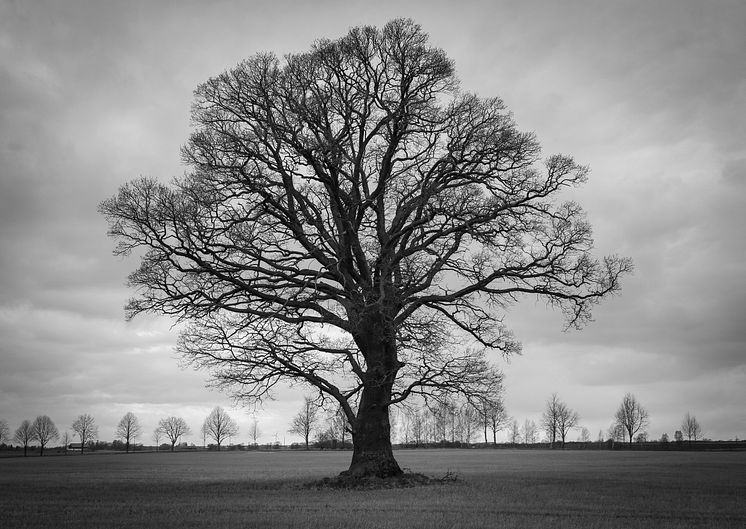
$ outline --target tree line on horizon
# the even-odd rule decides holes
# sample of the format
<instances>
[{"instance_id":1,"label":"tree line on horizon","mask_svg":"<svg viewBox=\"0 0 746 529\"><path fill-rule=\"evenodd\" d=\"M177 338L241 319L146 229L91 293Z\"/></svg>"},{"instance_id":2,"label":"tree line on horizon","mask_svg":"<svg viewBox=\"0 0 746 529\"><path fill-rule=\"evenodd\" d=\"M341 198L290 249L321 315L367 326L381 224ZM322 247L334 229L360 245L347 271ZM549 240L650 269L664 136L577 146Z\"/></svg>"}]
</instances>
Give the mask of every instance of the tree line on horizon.
<instances>
[{"instance_id":1,"label":"tree line on horizon","mask_svg":"<svg viewBox=\"0 0 746 529\"><path fill-rule=\"evenodd\" d=\"M580 430L578 441L591 442L590 431L580 425L580 415L554 393L547 399L539 425L527 418L522 423L507 414L501 397L475 403L451 398L403 407L391 417L392 428L403 445L415 447L447 443L452 446L471 445L475 442L497 445L497 434L504 430L507 434L507 442L514 445L543 443L564 448L571 430ZM326 412L323 404L306 395L300 411L292 418L288 432L300 435L307 450L312 445L322 447L348 447L350 438L350 428L344 413L337 409ZM628 392L621 402L606 433L599 431L597 442L649 442L645 429L649 424L649 413L632 394ZM66 448L72 444L72 438L66 430L61 437L52 419L46 415L38 415L34 421L23 420L12 436L6 421L0 419L0 448L14 442L23 447L25 457L29 448L38 443L41 457L49 443L60 439ZM221 407L217 406L206 417L200 429L204 448L211 439L219 451L226 440L239 435L238 423ZM173 416L160 419L151 436L157 448L165 438L172 452L180 439L193 433L184 418ZM143 432L142 424L133 412L126 412L118 424L114 435L127 453ZM80 441L76 446L83 452L86 447L93 447L98 435L98 427L90 414L81 414L73 421L71 428ZM704 440L703 430L696 417L687 411L673 437L676 442ZM249 427L249 435L256 447L261 433L255 417ZM664 433L659 441L669 442L668 434Z\"/></svg>"}]
</instances>

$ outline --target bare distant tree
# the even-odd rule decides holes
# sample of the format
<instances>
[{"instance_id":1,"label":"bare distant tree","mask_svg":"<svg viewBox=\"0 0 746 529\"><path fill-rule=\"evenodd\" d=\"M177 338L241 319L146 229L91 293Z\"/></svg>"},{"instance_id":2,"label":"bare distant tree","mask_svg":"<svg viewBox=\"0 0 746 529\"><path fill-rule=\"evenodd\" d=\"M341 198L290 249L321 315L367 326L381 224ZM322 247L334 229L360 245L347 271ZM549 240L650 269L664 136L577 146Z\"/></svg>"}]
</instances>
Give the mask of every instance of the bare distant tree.
<instances>
[{"instance_id":1,"label":"bare distant tree","mask_svg":"<svg viewBox=\"0 0 746 529\"><path fill-rule=\"evenodd\" d=\"M152 438L156 445L156 451L159 451L160 447L160 441L164 434L163 430L159 426L154 429L154 430L152 434Z\"/></svg>"},{"instance_id":2,"label":"bare distant tree","mask_svg":"<svg viewBox=\"0 0 746 529\"><path fill-rule=\"evenodd\" d=\"M40 456L43 456L43 452L46 445L50 442L59 438L59 433L57 428L51 418L45 415L37 416L32 426L33 428L34 439L38 441L40 445Z\"/></svg>"},{"instance_id":3,"label":"bare distant tree","mask_svg":"<svg viewBox=\"0 0 746 529\"><path fill-rule=\"evenodd\" d=\"M349 430L349 426L346 415L338 405L334 412L328 417L329 431L333 438L340 440L343 448L344 447ZM405 431L405 436L408 426L408 421L403 428Z\"/></svg>"},{"instance_id":4,"label":"bare distant tree","mask_svg":"<svg viewBox=\"0 0 746 529\"><path fill-rule=\"evenodd\" d=\"M542 418L541 425L548 438L552 448L554 447L558 433L558 426L561 402L558 398L556 391L546 403L545 408L542 414Z\"/></svg>"},{"instance_id":5,"label":"bare distant tree","mask_svg":"<svg viewBox=\"0 0 746 529\"><path fill-rule=\"evenodd\" d=\"M505 409L503 401L501 396L494 396L490 398L483 399L477 403L477 407L480 418L480 423L483 429L484 439L486 445L488 442L488 429L492 434L493 445L497 445L496 437L498 432L504 428L510 419Z\"/></svg>"},{"instance_id":6,"label":"bare distant tree","mask_svg":"<svg viewBox=\"0 0 746 529\"><path fill-rule=\"evenodd\" d=\"M417 448L424 442L426 437L427 421L426 417L422 410L418 408L407 409L407 429L408 435Z\"/></svg>"},{"instance_id":7,"label":"bare distant tree","mask_svg":"<svg viewBox=\"0 0 746 529\"><path fill-rule=\"evenodd\" d=\"M676 430L674 434L674 438L675 442L680 443L682 443L684 438L683 432L680 430Z\"/></svg>"},{"instance_id":8,"label":"bare distant tree","mask_svg":"<svg viewBox=\"0 0 746 529\"><path fill-rule=\"evenodd\" d=\"M518 422L515 418L511 424L510 424L508 432L509 440L511 444L517 444L522 441L521 430Z\"/></svg>"},{"instance_id":9,"label":"bare distant tree","mask_svg":"<svg viewBox=\"0 0 746 529\"><path fill-rule=\"evenodd\" d=\"M632 443L634 434L643 429L648 425L649 417L647 410L638 402L633 394L627 392L615 415L615 422L622 427L627 434L630 443Z\"/></svg>"},{"instance_id":10,"label":"bare distant tree","mask_svg":"<svg viewBox=\"0 0 746 529\"><path fill-rule=\"evenodd\" d=\"M229 438L237 435L239 430L237 424L227 413L221 406L216 406L205 419L203 427L209 437L213 439L217 445L218 452L223 442Z\"/></svg>"},{"instance_id":11,"label":"bare distant tree","mask_svg":"<svg viewBox=\"0 0 746 529\"><path fill-rule=\"evenodd\" d=\"M0 445L4 444L10 440L10 430L8 425L6 421L0 419Z\"/></svg>"},{"instance_id":12,"label":"bare distant tree","mask_svg":"<svg viewBox=\"0 0 746 529\"><path fill-rule=\"evenodd\" d=\"M61 441L65 449L65 455L67 455L69 445L72 441L72 437L66 429L62 435L61 440Z\"/></svg>"},{"instance_id":13,"label":"bare distant tree","mask_svg":"<svg viewBox=\"0 0 746 529\"><path fill-rule=\"evenodd\" d=\"M116 435L120 438L125 440L126 449L126 453L129 453L130 442L135 440L141 432L141 427L137 418L132 412L127 412L122 418L117 426Z\"/></svg>"},{"instance_id":14,"label":"bare distant tree","mask_svg":"<svg viewBox=\"0 0 746 529\"><path fill-rule=\"evenodd\" d=\"M478 410L469 402L462 404L459 417L460 423L459 431L461 432L460 441L470 444L480 424L480 416Z\"/></svg>"},{"instance_id":15,"label":"bare distant tree","mask_svg":"<svg viewBox=\"0 0 746 529\"><path fill-rule=\"evenodd\" d=\"M536 425L534 421L529 419L525 419L523 427L523 438L524 444L533 444L537 442L537 429Z\"/></svg>"},{"instance_id":16,"label":"bare distant tree","mask_svg":"<svg viewBox=\"0 0 746 529\"><path fill-rule=\"evenodd\" d=\"M443 51L429 44L427 34L411 20L397 19L380 28L358 26L340 39L318 41L308 52L289 55L283 61L268 53L257 55L197 87L192 113L195 130L181 152L192 170L169 187L151 178L128 183L99 209L110 221L110 234L118 239L117 254L140 254L141 266L128 279L139 295L127 307L128 318L144 312L176 316L185 323L177 349L196 366L207 369L240 398L262 399L282 379L309 385L343 406L353 433L352 476L394 476L402 473L391 448L389 410L411 396L436 393L479 394L500 378L487 359L486 348L514 355L520 347L503 323L504 310L520 295L537 295L564 312L568 326L581 327L589 321L594 304L620 289L619 280L632 266L620 257L593 258L591 229L579 204L561 200L567 190L585 182L589 170L566 155L543 157L535 136L519 131L500 98L484 98L460 91L453 63ZM479 345L470 349L459 345L467 340Z\"/></svg>"},{"instance_id":17,"label":"bare distant tree","mask_svg":"<svg viewBox=\"0 0 746 529\"><path fill-rule=\"evenodd\" d=\"M191 431L185 420L180 417L171 416L167 418L161 419L158 424L158 428L162 434L168 438L171 444L171 450L173 453L175 445L182 436L190 435Z\"/></svg>"},{"instance_id":18,"label":"bare distant tree","mask_svg":"<svg viewBox=\"0 0 746 529\"><path fill-rule=\"evenodd\" d=\"M683 436L685 436L689 442L696 441L703 437L702 429L695 416L694 416L687 412L681 424L681 429L683 433Z\"/></svg>"},{"instance_id":19,"label":"bare distant tree","mask_svg":"<svg viewBox=\"0 0 746 529\"><path fill-rule=\"evenodd\" d=\"M23 420L20 426L15 430L14 438L15 442L23 446L24 450L24 457L28 456L27 455L27 450L30 443L34 438L34 431L32 423L28 420Z\"/></svg>"},{"instance_id":20,"label":"bare distant tree","mask_svg":"<svg viewBox=\"0 0 746 529\"><path fill-rule=\"evenodd\" d=\"M562 447L564 448L569 431L577 426L580 419L579 414L575 411L571 409L564 403L560 403L557 425L557 430L561 439Z\"/></svg>"},{"instance_id":21,"label":"bare distant tree","mask_svg":"<svg viewBox=\"0 0 746 529\"><path fill-rule=\"evenodd\" d=\"M261 435L261 431L259 427L259 422L256 416L252 414L252 418L249 425L249 435L252 441L254 447L258 446L258 440Z\"/></svg>"},{"instance_id":22,"label":"bare distant tree","mask_svg":"<svg viewBox=\"0 0 746 529\"><path fill-rule=\"evenodd\" d=\"M579 441L583 443L589 443L591 440L590 432L587 427L582 427L579 438Z\"/></svg>"},{"instance_id":23,"label":"bare distant tree","mask_svg":"<svg viewBox=\"0 0 746 529\"><path fill-rule=\"evenodd\" d=\"M93 417L88 414L83 414L78 416L71 426L72 430L78 435L81 443L81 455L83 455L86 444L95 440L98 435L98 428Z\"/></svg>"},{"instance_id":24,"label":"bare distant tree","mask_svg":"<svg viewBox=\"0 0 746 529\"><path fill-rule=\"evenodd\" d=\"M319 408L317 404L309 397L305 397L303 405L297 415L293 418L289 432L297 434L304 438L306 451L309 449L309 440L315 425L318 420Z\"/></svg>"},{"instance_id":25,"label":"bare distant tree","mask_svg":"<svg viewBox=\"0 0 746 529\"><path fill-rule=\"evenodd\" d=\"M617 442L624 442L626 437L625 428L619 423L615 421L609 427L607 434L610 441Z\"/></svg>"}]
</instances>

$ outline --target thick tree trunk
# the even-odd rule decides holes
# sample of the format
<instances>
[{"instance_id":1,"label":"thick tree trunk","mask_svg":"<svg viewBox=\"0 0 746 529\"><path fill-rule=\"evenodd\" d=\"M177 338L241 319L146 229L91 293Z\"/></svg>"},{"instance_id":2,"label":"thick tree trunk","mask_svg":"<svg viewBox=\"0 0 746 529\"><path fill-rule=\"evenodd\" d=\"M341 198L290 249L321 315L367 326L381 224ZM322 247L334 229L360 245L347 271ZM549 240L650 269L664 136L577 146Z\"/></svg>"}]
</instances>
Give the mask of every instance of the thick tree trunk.
<instances>
[{"instance_id":1,"label":"thick tree trunk","mask_svg":"<svg viewBox=\"0 0 746 529\"><path fill-rule=\"evenodd\" d=\"M393 385L401 365L397 358L394 330L385 323L390 320L373 311L361 320L361 332L354 338L366 358L367 369L363 380L364 386L362 390L357 413L352 430L353 455L349 470L342 474L356 477L375 476L383 478L397 476L403 473L394 457L391 442L391 428L389 414L389 406Z\"/></svg>"},{"instance_id":2,"label":"thick tree trunk","mask_svg":"<svg viewBox=\"0 0 746 529\"><path fill-rule=\"evenodd\" d=\"M403 473L394 457L390 436L390 423L387 403L390 398L391 385L372 387L367 386L363 389L355 428L352 435L353 443L353 455L349 469L343 474L355 477L377 476L383 478L398 476Z\"/></svg>"}]
</instances>

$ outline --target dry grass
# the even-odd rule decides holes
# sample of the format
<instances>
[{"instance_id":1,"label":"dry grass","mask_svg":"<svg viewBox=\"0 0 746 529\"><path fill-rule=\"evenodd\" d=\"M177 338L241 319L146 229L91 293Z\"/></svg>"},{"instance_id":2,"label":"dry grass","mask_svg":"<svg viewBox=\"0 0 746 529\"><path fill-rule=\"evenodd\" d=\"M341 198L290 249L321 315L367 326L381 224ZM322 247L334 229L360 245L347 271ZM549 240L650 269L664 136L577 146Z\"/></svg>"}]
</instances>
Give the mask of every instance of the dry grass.
<instances>
[{"instance_id":1,"label":"dry grass","mask_svg":"<svg viewBox=\"0 0 746 529\"><path fill-rule=\"evenodd\" d=\"M0 527L150 528L295 527L349 528L542 527L635 528L746 527L746 452L699 453L479 450L421 450L396 453L402 466L437 478L454 472L460 480L422 487L378 490L339 490L304 488L302 484L333 475L347 466L350 454L329 452L291 453L259 453L253 452L130 454L0 459Z\"/></svg>"}]
</instances>

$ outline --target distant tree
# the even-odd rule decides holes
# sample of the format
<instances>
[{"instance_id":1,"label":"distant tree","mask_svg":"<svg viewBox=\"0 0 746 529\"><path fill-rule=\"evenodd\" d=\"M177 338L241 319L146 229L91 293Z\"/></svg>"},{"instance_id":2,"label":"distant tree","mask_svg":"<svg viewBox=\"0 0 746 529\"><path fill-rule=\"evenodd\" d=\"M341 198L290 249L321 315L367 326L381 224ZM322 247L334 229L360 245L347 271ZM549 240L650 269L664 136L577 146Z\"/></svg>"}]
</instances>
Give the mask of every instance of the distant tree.
<instances>
[{"instance_id":1,"label":"distant tree","mask_svg":"<svg viewBox=\"0 0 746 529\"><path fill-rule=\"evenodd\" d=\"M598 433L597 441L598 443L602 443L605 441L605 437L602 429L600 429Z\"/></svg>"},{"instance_id":2,"label":"distant tree","mask_svg":"<svg viewBox=\"0 0 746 529\"><path fill-rule=\"evenodd\" d=\"M589 443L591 440L590 432L587 427L583 427L580 432L579 441L585 443Z\"/></svg>"},{"instance_id":3,"label":"distant tree","mask_svg":"<svg viewBox=\"0 0 746 529\"><path fill-rule=\"evenodd\" d=\"M167 418L161 419L158 424L158 428L164 436L169 439L171 446L171 450L173 453L175 445L182 436L190 435L191 431L185 420L180 417L171 416Z\"/></svg>"},{"instance_id":4,"label":"distant tree","mask_svg":"<svg viewBox=\"0 0 746 529\"><path fill-rule=\"evenodd\" d=\"M570 408L564 403L560 403L557 425L557 430L561 439L562 447L564 448L566 442L566 438L570 430L576 427L580 419L579 414Z\"/></svg>"},{"instance_id":5,"label":"distant tree","mask_svg":"<svg viewBox=\"0 0 746 529\"><path fill-rule=\"evenodd\" d=\"M537 442L537 427L534 421L529 419L525 419L523 427L523 438L524 444L533 444Z\"/></svg>"},{"instance_id":6,"label":"distant tree","mask_svg":"<svg viewBox=\"0 0 746 529\"><path fill-rule=\"evenodd\" d=\"M648 411L638 402L633 394L627 392L615 415L615 420L617 424L621 425L626 432L630 443L632 443L634 434L646 427L649 421Z\"/></svg>"},{"instance_id":7,"label":"distant tree","mask_svg":"<svg viewBox=\"0 0 746 529\"><path fill-rule=\"evenodd\" d=\"M139 435L141 431L141 427L137 418L132 412L127 412L122 418L117 426L116 435L119 438L123 439L125 443L125 450L127 454L129 452L130 442L135 440Z\"/></svg>"},{"instance_id":8,"label":"distant tree","mask_svg":"<svg viewBox=\"0 0 746 529\"><path fill-rule=\"evenodd\" d=\"M341 442L342 447L344 447L349 430L349 426L346 415L341 407L337 406L334 412L329 415L328 420L328 430L331 436ZM409 425L408 421L402 428L407 436L408 434L407 429Z\"/></svg>"},{"instance_id":9,"label":"distant tree","mask_svg":"<svg viewBox=\"0 0 746 529\"><path fill-rule=\"evenodd\" d=\"M156 447L156 451L159 451L160 447L160 441L164 434L163 430L159 426L154 429L154 430L152 434L152 438L155 443Z\"/></svg>"},{"instance_id":10,"label":"distant tree","mask_svg":"<svg viewBox=\"0 0 746 529\"><path fill-rule=\"evenodd\" d=\"M681 430L676 430L674 436L674 438L675 442L679 443L683 442L683 438L684 438L683 434Z\"/></svg>"},{"instance_id":11,"label":"distant tree","mask_svg":"<svg viewBox=\"0 0 746 529\"><path fill-rule=\"evenodd\" d=\"M648 436L647 432L642 431L644 432L639 432L635 437L635 442L639 443L643 443L647 442L648 438Z\"/></svg>"},{"instance_id":12,"label":"distant tree","mask_svg":"<svg viewBox=\"0 0 746 529\"><path fill-rule=\"evenodd\" d=\"M552 448L554 447L558 434L559 407L562 404L555 391L547 401L542 415L541 426L547 436Z\"/></svg>"},{"instance_id":13,"label":"distant tree","mask_svg":"<svg viewBox=\"0 0 746 529\"><path fill-rule=\"evenodd\" d=\"M608 437L610 441L617 442L623 442L625 439L625 431L622 425L615 421L615 422L611 424L608 430Z\"/></svg>"},{"instance_id":14,"label":"distant tree","mask_svg":"<svg viewBox=\"0 0 746 529\"><path fill-rule=\"evenodd\" d=\"M249 425L249 435L252 441L252 445L255 447L258 446L258 440L261 435L261 431L258 424L258 420L255 415L253 415Z\"/></svg>"},{"instance_id":15,"label":"distant tree","mask_svg":"<svg viewBox=\"0 0 746 529\"><path fill-rule=\"evenodd\" d=\"M78 416L71 426L73 431L77 434L80 439L81 445L81 455L83 455L85 446L90 442L94 441L98 435L98 428L93 417L88 414L83 414Z\"/></svg>"},{"instance_id":16,"label":"distant tree","mask_svg":"<svg viewBox=\"0 0 746 529\"><path fill-rule=\"evenodd\" d=\"M504 428L510 419L505 409L503 400L501 396L489 398L483 399L477 404L480 417L480 421L483 429L485 445L488 443L488 430L491 430L493 445L497 445L496 437L498 432Z\"/></svg>"},{"instance_id":17,"label":"distant tree","mask_svg":"<svg viewBox=\"0 0 746 529\"><path fill-rule=\"evenodd\" d=\"M302 408L292 420L289 432L299 435L304 438L306 451L309 449L309 440L316 424L319 418L319 406L310 397L305 396Z\"/></svg>"},{"instance_id":18,"label":"distant tree","mask_svg":"<svg viewBox=\"0 0 746 529\"><path fill-rule=\"evenodd\" d=\"M37 416L32 426L34 439L38 441L40 445L40 456L43 456L43 452L46 445L50 442L59 438L59 433L57 428L51 418L45 415Z\"/></svg>"},{"instance_id":19,"label":"distant tree","mask_svg":"<svg viewBox=\"0 0 746 529\"><path fill-rule=\"evenodd\" d=\"M4 444L10 440L10 430L8 425L6 421L0 419L0 445Z\"/></svg>"},{"instance_id":20,"label":"distant tree","mask_svg":"<svg viewBox=\"0 0 746 529\"><path fill-rule=\"evenodd\" d=\"M576 426L579 420L579 415L558 398L557 393L553 393L551 397L547 400L542 417L541 426L553 448L559 436L563 447L566 441L566 437L570 430Z\"/></svg>"},{"instance_id":21,"label":"distant tree","mask_svg":"<svg viewBox=\"0 0 746 529\"><path fill-rule=\"evenodd\" d=\"M72 441L72 437L66 429L62 435L61 440L61 441L63 445L65 448L65 455L67 455L69 445Z\"/></svg>"},{"instance_id":22,"label":"distant tree","mask_svg":"<svg viewBox=\"0 0 746 529\"><path fill-rule=\"evenodd\" d=\"M23 420L20 426L15 430L14 438L15 442L23 446L24 450L24 457L28 456L27 455L27 450L29 445L34 438L34 431L32 423L28 420Z\"/></svg>"},{"instance_id":23,"label":"distant tree","mask_svg":"<svg viewBox=\"0 0 746 529\"><path fill-rule=\"evenodd\" d=\"M480 423L480 417L478 412L472 404L467 402L462 405L458 419L459 419L459 426L458 430L460 433L459 439L463 442L469 444L471 443Z\"/></svg>"},{"instance_id":24,"label":"distant tree","mask_svg":"<svg viewBox=\"0 0 746 529\"><path fill-rule=\"evenodd\" d=\"M511 424L510 424L508 432L509 439L510 443L515 444L522 442L521 431L518 421L515 418Z\"/></svg>"},{"instance_id":25,"label":"distant tree","mask_svg":"<svg viewBox=\"0 0 746 529\"><path fill-rule=\"evenodd\" d=\"M690 443L697 440L702 438L703 434L702 429L695 416L694 416L687 412L682 421L681 425L681 429L684 435Z\"/></svg>"},{"instance_id":26,"label":"distant tree","mask_svg":"<svg viewBox=\"0 0 746 529\"><path fill-rule=\"evenodd\" d=\"M664 444L668 443L669 441L669 437L667 433L663 433L660 439L660 442Z\"/></svg>"},{"instance_id":27,"label":"distant tree","mask_svg":"<svg viewBox=\"0 0 746 529\"><path fill-rule=\"evenodd\" d=\"M427 419L423 411L417 408L408 409L407 415L408 419L407 425L408 435L413 443L418 447L425 441L427 426Z\"/></svg>"},{"instance_id":28,"label":"distant tree","mask_svg":"<svg viewBox=\"0 0 746 529\"><path fill-rule=\"evenodd\" d=\"M238 434L238 425L227 413L221 406L216 406L206 418L204 422L204 427L209 437L216 441L218 452L222 444L225 440Z\"/></svg>"}]
</instances>

